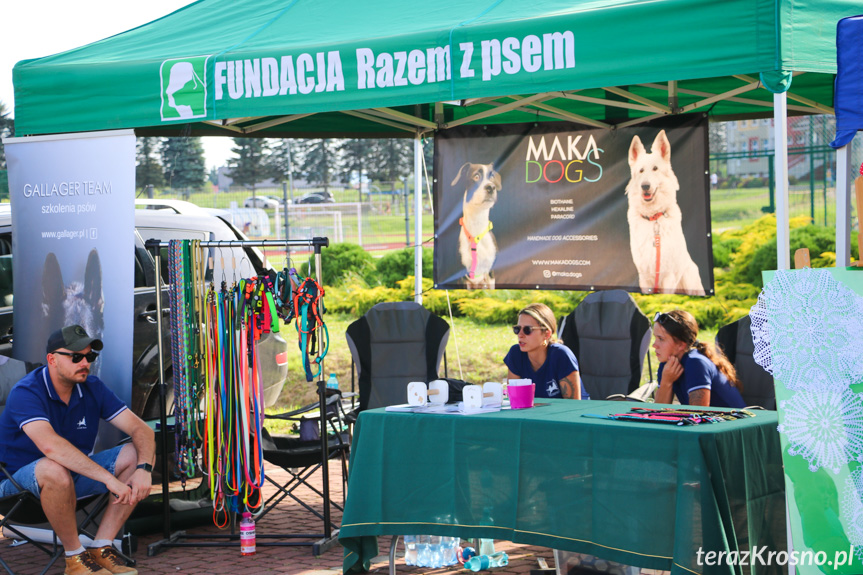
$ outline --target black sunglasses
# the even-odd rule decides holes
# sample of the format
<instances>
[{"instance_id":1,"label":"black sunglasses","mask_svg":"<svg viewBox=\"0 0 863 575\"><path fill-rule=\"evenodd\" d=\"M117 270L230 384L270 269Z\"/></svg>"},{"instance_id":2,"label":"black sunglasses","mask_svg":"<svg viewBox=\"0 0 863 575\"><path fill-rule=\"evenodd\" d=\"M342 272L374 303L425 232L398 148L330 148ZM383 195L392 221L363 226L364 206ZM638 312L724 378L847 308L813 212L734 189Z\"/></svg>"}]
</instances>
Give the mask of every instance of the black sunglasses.
<instances>
[{"instance_id":1,"label":"black sunglasses","mask_svg":"<svg viewBox=\"0 0 863 575\"><path fill-rule=\"evenodd\" d=\"M682 325L669 314L661 312L657 312L654 317L653 323L659 323L660 325L664 325L668 322L678 325Z\"/></svg>"},{"instance_id":2,"label":"black sunglasses","mask_svg":"<svg viewBox=\"0 0 863 575\"><path fill-rule=\"evenodd\" d=\"M539 330L541 331L547 329L540 326L523 326L515 325L511 327L513 332L517 336L523 329L525 336L530 336L533 330Z\"/></svg>"},{"instance_id":3,"label":"black sunglasses","mask_svg":"<svg viewBox=\"0 0 863 575\"><path fill-rule=\"evenodd\" d=\"M82 360L86 358L88 362L92 364L98 357L100 355L98 353L92 351L87 354L58 351L52 352L52 353L66 356L70 357L72 362L76 364L81 362Z\"/></svg>"}]
</instances>

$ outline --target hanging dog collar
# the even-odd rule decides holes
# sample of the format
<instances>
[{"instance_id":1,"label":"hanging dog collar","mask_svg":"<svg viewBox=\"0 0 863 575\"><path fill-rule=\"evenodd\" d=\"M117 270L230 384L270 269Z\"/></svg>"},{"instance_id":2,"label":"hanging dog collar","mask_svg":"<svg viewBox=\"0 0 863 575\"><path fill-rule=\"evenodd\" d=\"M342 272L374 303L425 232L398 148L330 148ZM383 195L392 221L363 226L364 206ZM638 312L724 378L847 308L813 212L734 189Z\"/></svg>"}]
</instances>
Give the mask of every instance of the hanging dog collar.
<instances>
[{"instance_id":1,"label":"hanging dog collar","mask_svg":"<svg viewBox=\"0 0 863 575\"><path fill-rule=\"evenodd\" d=\"M478 262L477 249L478 244L491 229L492 231L493 225L490 220L486 228L486 229L479 234L475 236L472 235L464 224L464 218L460 218L459 223L463 230L470 244L471 254L471 267L468 276L473 281Z\"/></svg>"},{"instance_id":2,"label":"hanging dog collar","mask_svg":"<svg viewBox=\"0 0 863 575\"><path fill-rule=\"evenodd\" d=\"M661 249L660 244L661 244L659 223L659 219L664 216L666 216L666 212L658 212L652 216L641 216L645 219L654 223L654 243L656 250L656 259L655 280L653 293L658 293L659 288L660 266L660 259Z\"/></svg>"}]
</instances>

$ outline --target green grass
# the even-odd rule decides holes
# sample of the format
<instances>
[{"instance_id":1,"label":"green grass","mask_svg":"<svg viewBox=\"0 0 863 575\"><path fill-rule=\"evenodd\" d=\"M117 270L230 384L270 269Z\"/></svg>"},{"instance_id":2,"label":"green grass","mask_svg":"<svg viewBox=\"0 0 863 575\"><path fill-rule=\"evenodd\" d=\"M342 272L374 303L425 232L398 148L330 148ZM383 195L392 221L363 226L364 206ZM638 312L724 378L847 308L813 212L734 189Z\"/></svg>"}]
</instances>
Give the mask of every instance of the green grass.
<instances>
[{"instance_id":1,"label":"green grass","mask_svg":"<svg viewBox=\"0 0 863 575\"><path fill-rule=\"evenodd\" d=\"M769 190L765 188L751 188L749 189L721 189L711 191L711 213L712 227L714 231L743 227L752 223L766 213L762 210L769 208ZM815 188L813 195L808 184L800 184L789 187L789 216L814 216L815 224L831 226L835 224L835 193L833 188L826 188L826 208L825 204L825 191L823 186Z\"/></svg>"},{"instance_id":2,"label":"green grass","mask_svg":"<svg viewBox=\"0 0 863 575\"><path fill-rule=\"evenodd\" d=\"M448 375L472 383L502 380L508 373L502 359L515 339L506 325L479 324L467 318L456 318L447 349ZM714 231L741 227L763 216L762 207L769 205L769 194L767 188L729 189L711 191L711 216ZM316 385L305 381L294 325L282 326L283 335L289 342L289 368L287 380L277 405L270 412L285 411L317 401ZM337 373L342 391L351 389L351 360L344 334L347 326L357 318L329 313L326 318L329 335L329 350L324 363L323 379L331 372ZM402 247L405 242L405 222L403 213L382 214L379 210L364 213L363 245L391 244L371 253L376 256ZM250 193L246 191L218 193L194 193L187 199L203 207L227 208L232 201L241 206ZM811 197L808 185L792 186L790 198L790 215L810 215ZM815 198L816 223L823 224L825 216L824 189L816 189ZM357 228L354 212L347 210L342 217L346 241L354 241L348 232ZM835 203L832 189L828 189L826 218L829 225L835 221ZM337 201L356 201L356 190L333 190ZM433 218L426 212L421 237L425 240L433 236ZM650 366L654 377L658 366L654 352L650 347ZM705 330L700 334L703 341L713 341L716 332ZM289 430L283 422L267 425L282 433ZM652 380L645 360L642 383ZM281 195L281 191L261 190L257 195ZM409 242L414 242L413 220L411 216ZM283 261L271 257L271 263L278 268L282 267ZM275 221L271 216L271 230L275 231ZM380 206L382 202L375 200L375 206ZM296 226L293 217L290 225Z\"/></svg>"},{"instance_id":3,"label":"green grass","mask_svg":"<svg viewBox=\"0 0 863 575\"><path fill-rule=\"evenodd\" d=\"M483 383L487 381L500 381L506 377L507 370L502 361L509 348L517 341L506 325L490 326L476 323L468 318L456 317L447 348L448 376L474 383ZM315 384L306 381L295 333L295 326L282 326L283 335L289 342L288 377L278 403L281 411L292 409L316 401L317 395ZM324 379L330 373L336 373L342 390L348 392L351 388L351 359L345 336L348 325L356 319L345 315L326 314L325 318L330 339L328 352L324 362Z\"/></svg>"},{"instance_id":4,"label":"green grass","mask_svg":"<svg viewBox=\"0 0 863 575\"><path fill-rule=\"evenodd\" d=\"M447 357L448 377L462 379L470 383L481 384L487 381L500 381L507 377L507 369L503 362L503 358L516 339L507 325L493 325L479 324L468 318L455 317L446 352ZM330 337L330 347L324 363L324 379L330 373L336 373L343 391L351 391L351 360L344 333L354 318L344 315L327 315L326 321ZM276 413L293 409L317 401L317 392L314 384L306 382L295 337L285 337L290 341L288 378L277 405L266 412ZM655 379L658 364L652 345L649 349L652 377L648 370L648 363L645 359L642 377L642 384ZM268 428L284 434L290 426L282 422L268 422ZM713 342L716 334L715 330L701 330L699 340ZM294 326L282 327L289 330L282 334L287 336L295 331Z\"/></svg>"}]
</instances>

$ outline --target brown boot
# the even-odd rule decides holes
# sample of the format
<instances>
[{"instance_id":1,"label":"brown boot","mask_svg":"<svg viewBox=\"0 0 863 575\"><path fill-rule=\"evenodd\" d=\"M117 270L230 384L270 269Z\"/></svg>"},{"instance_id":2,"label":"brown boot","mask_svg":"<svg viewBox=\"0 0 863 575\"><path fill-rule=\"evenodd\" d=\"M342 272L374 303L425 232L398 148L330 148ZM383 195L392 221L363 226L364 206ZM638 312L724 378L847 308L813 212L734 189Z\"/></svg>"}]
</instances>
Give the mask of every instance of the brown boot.
<instances>
[{"instance_id":1,"label":"brown boot","mask_svg":"<svg viewBox=\"0 0 863 575\"><path fill-rule=\"evenodd\" d=\"M111 545L101 547L88 549L88 551L94 561L105 571L115 575L137 575L137 570L126 565L126 562Z\"/></svg>"},{"instance_id":2,"label":"brown boot","mask_svg":"<svg viewBox=\"0 0 863 575\"><path fill-rule=\"evenodd\" d=\"M77 555L66 557L66 567L64 575L111 575L111 572L104 569L95 561L90 553L85 551Z\"/></svg>"}]
</instances>

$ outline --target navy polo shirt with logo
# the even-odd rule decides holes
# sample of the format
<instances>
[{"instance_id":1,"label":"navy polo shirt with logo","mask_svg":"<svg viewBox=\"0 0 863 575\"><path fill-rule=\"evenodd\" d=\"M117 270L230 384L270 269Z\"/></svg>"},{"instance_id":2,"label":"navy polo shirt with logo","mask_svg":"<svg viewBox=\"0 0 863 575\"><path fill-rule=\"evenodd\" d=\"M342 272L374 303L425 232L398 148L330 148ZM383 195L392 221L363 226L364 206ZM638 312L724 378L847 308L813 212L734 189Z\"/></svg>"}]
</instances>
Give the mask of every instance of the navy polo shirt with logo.
<instances>
[{"instance_id":1,"label":"navy polo shirt with logo","mask_svg":"<svg viewBox=\"0 0 863 575\"><path fill-rule=\"evenodd\" d=\"M88 456L92 455L100 420L110 421L128 407L96 376L88 376L85 382L77 384L73 390L68 405L59 398L51 380L47 367L40 367L20 380L11 391L7 399L6 406L0 417L0 459L11 473L30 463L45 456L21 428L28 423L43 420L49 422L57 434L66 439Z\"/></svg>"}]
</instances>

